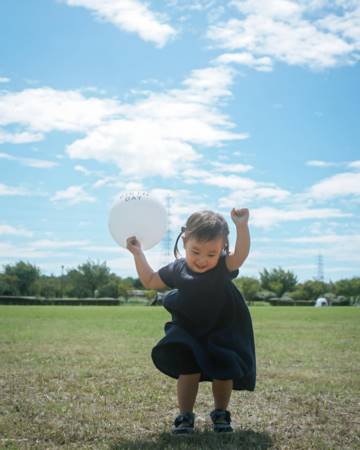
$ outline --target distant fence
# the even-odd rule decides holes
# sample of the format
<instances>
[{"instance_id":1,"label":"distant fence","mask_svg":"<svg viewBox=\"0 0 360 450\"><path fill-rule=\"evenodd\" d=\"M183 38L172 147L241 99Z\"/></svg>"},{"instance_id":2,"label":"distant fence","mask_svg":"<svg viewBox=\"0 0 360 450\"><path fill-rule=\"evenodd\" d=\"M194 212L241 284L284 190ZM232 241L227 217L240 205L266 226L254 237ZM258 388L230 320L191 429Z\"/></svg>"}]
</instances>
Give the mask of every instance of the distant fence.
<instances>
[{"instance_id":1,"label":"distant fence","mask_svg":"<svg viewBox=\"0 0 360 450\"><path fill-rule=\"evenodd\" d=\"M0 296L0 305L65 305L70 306L74 305L107 306L114 306L121 305L125 303L131 303L129 300L109 298L51 298L27 296ZM264 301L273 306L315 306L315 300L294 300L278 298L271 298ZM352 298L345 298L340 301L334 301L330 302L330 306L343 306L360 305L360 297ZM152 299L149 299L148 304L151 305L161 305L166 294L162 292L157 292ZM251 304L256 304L256 302L251 302Z\"/></svg>"}]
</instances>

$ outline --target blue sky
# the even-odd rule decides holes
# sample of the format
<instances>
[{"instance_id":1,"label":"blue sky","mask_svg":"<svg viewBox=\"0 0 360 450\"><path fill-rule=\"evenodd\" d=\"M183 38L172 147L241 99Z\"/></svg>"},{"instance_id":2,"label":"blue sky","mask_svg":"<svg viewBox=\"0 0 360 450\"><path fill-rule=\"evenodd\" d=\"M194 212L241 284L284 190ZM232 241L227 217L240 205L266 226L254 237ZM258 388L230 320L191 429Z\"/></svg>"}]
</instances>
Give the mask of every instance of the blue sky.
<instances>
[{"instance_id":1,"label":"blue sky","mask_svg":"<svg viewBox=\"0 0 360 450\"><path fill-rule=\"evenodd\" d=\"M170 229L173 241L190 212L202 209L218 210L229 220L233 244L235 233L228 214L233 206L250 208L252 248L241 274L257 276L263 268L281 267L294 271L300 280L316 278L318 255L322 254L326 281L360 275L360 125L360 7L357 0L268 0L235 0L226 2L217 0L31 0L3 0L0 4L0 266L22 260L36 264L45 273L59 274L88 260L105 261L119 276L136 275L130 253L114 244L107 228L109 209L119 194L127 190L149 190L165 204L170 197ZM165 241L146 253L155 270L168 261Z\"/></svg>"}]
</instances>

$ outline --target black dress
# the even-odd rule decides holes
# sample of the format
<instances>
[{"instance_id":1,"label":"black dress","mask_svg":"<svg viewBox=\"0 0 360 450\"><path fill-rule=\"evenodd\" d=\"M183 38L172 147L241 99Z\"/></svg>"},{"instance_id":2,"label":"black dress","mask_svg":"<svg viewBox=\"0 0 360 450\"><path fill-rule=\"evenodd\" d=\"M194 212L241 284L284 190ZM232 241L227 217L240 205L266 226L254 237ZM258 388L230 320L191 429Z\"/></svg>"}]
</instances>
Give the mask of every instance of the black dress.
<instances>
[{"instance_id":1,"label":"black dress","mask_svg":"<svg viewBox=\"0 0 360 450\"><path fill-rule=\"evenodd\" d=\"M204 273L193 272L187 265L184 258L175 261L159 270L160 277L167 286L175 289L168 293L164 300L164 306L172 314L172 321L165 323L165 335L152 350L152 358L155 365L160 371L174 378L178 378L180 374L201 373L200 381L210 381L216 379L224 380L233 379L233 390L255 390L256 366L254 338L251 317L243 297L231 280L237 276L238 271L229 272L225 263L225 254L219 258L217 266Z\"/></svg>"}]
</instances>

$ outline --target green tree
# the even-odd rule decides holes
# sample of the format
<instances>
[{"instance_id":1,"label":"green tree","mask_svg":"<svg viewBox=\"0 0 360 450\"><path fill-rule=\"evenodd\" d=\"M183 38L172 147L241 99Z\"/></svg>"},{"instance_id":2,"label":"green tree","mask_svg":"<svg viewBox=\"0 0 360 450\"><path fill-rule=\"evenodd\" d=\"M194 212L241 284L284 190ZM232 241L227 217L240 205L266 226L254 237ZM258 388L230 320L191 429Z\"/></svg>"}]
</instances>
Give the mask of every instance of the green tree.
<instances>
[{"instance_id":1,"label":"green tree","mask_svg":"<svg viewBox=\"0 0 360 450\"><path fill-rule=\"evenodd\" d=\"M244 296L247 301L251 302L255 300L256 299L256 295L260 290L261 288L259 280L255 278L251 277L240 277L235 280L234 281L236 285L240 290Z\"/></svg>"},{"instance_id":2,"label":"green tree","mask_svg":"<svg viewBox=\"0 0 360 450\"><path fill-rule=\"evenodd\" d=\"M133 278L133 288L136 289L144 289L144 287L139 278L135 278L134 280Z\"/></svg>"},{"instance_id":3,"label":"green tree","mask_svg":"<svg viewBox=\"0 0 360 450\"><path fill-rule=\"evenodd\" d=\"M360 277L354 277L350 279L345 279L339 280L333 283L333 288L334 292L337 296L354 297L360 296Z\"/></svg>"},{"instance_id":4,"label":"green tree","mask_svg":"<svg viewBox=\"0 0 360 450\"><path fill-rule=\"evenodd\" d=\"M157 291L155 290L146 290L144 295L148 302L149 302L154 299L155 296Z\"/></svg>"},{"instance_id":5,"label":"green tree","mask_svg":"<svg viewBox=\"0 0 360 450\"><path fill-rule=\"evenodd\" d=\"M291 298L298 300L314 300L323 295L328 291L328 285L324 282L317 280L308 280L303 283L298 284L293 292L290 293Z\"/></svg>"},{"instance_id":6,"label":"green tree","mask_svg":"<svg viewBox=\"0 0 360 450\"><path fill-rule=\"evenodd\" d=\"M281 267L270 270L264 269L260 274L260 282L263 289L275 292L278 297L281 297L285 292L289 292L293 291L297 284L297 278L294 273L290 271L285 271Z\"/></svg>"},{"instance_id":7,"label":"green tree","mask_svg":"<svg viewBox=\"0 0 360 450\"><path fill-rule=\"evenodd\" d=\"M133 289L134 289L133 280L132 278L128 277L129 278L122 279L120 280L119 285L119 297L123 297L125 300L127 303L129 296L128 292Z\"/></svg>"},{"instance_id":8,"label":"green tree","mask_svg":"<svg viewBox=\"0 0 360 450\"><path fill-rule=\"evenodd\" d=\"M135 279L131 277L125 277L127 278L123 278L122 277L121 282L127 285L125 286L128 286L128 289L131 289L135 288L134 282L137 280L141 281L137 278L137 279Z\"/></svg>"},{"instance_id":9,"label":"green tree","mask_svg":"<svg viewBox=\"0 0 360 450\"><path fill-rule=\"evenodd\" d=\"M85 263L77 267L77 269L72 269L67 273L65 291L68 296L83 298L86 297L94 297L98 295L100 289L111 281L111 276L110 269L107 267L106 262L101 263L95 263L89 260Z\"/></svg>"},{"instance_id":10,"label":"green tree","mask_svg":"<svg viewBox=\"0 0 360 450\"><path fill-rule=\"evenodd\" d=\"M0 295L10 295L8 296L15 295L19 295L19 293L16 284L16 276L12 275L2 274L0 274Z\"/></svg>"},{"instance_id":11,"label":"green tree","mask_svg":"<svg viewBox=\"0 0 360 450\"><path fill-rule=\"evenodd\" d=\"M120 280L116 275L112 274L111 277L107 283L102 285L98 290L98 297L106 297L117 298L121 295Z\"/></svg>"},{"instance_id":12,"label":"green tree","mask_svg":"<svg viewBox=\"0 0 360 450\"><path fill-rule=\"evenodd\" d=\"M36 281L40 278L40 269L32 264L21 261L12 266L10 265L4 265L4 274L9 277L8 280L12 280L14 287L14 291L19 295L31 295L35 294L35 285Z\"/></svg>"},{"instance_id":13,"label":"green tree","mask_svg":"<svg viewBox=\"0 0 360 450\"><path fill-rule=\"evenodd\" d=\"M36 283L37 285L37 291L41 297L52 298L56 298L60 297L62 293L61 284L61 278L51 275L50 276L42 275Z\"/></svg>"}]
</instances>

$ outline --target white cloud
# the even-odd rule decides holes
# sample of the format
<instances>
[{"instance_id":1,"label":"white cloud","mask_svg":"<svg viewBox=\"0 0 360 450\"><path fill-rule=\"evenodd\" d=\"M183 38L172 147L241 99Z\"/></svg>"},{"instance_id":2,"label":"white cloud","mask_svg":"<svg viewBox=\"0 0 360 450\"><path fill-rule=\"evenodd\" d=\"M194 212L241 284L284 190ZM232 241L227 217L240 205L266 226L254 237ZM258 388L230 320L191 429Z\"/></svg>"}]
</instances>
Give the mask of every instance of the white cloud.
<instances>
[{"instance_id":1,"label":"white cloud","mask_svg":"<svg viewBox=\"0 0 360 450\"><path fill-rule=\"evenodd\" d=\"M227 116L220 112L217 105L232 94L229 89L233 81L234 72L230 68L219 66L195 70L184 80L182 88L169 90L162 93L148 93L146 98L139 100L132 104L119 104L116 100L91 97L87 98L78 91L57 91L50 88L28 89L20 92L0 94L0 125L22 127L22 142L42 139L44 134L55 130L69 132L87 133L86 137L73 142L67 149L71 158L91 159L116 163L126 175L145 177L151 175L172 176L182 168L201 158L193 145L217 146L228 140L247 139L247 134L233 132L234 125ZM14 141L14 134L4 132L0 137L5 141Z\"/></svg>"},{"instance_id":2,"label":"white cloud","mask_svg":"<svg viewBox=\"0 0 360 450\"><path fill-rule=\"evenodd\" d=\"M242 173L247 172L253 169L253 166L246 164L235 163L233 164L229 163L225 163L213 162L212 164L214 168L217 172L228 173Z\"/></svg>"},{"instance_id":3,"label":"white cloud","mask_svg":"<svg viewBox=\"0 0 360 450\"><path fill-rule=\"evenodd\" d=\"M11 81L10 78L6 77L0 76L0 83L9 83Z\"/></svg>"},{"instance_id":4,"label":"white cloud","mask_svg":"<svg viewBox=\"0 0 360 450\"><path fill-rule=\"evenodd\" d=\"M3 264L7 262L10 263L17 260L40 260L35 264L41 266L45 273L49 273L50 268L54 268L60 271L61 267L65 261L71 261L68 265L75 265L75 261L84 262L88 257L88 253L74 252L68 251L68 249L72 250L75 246L81 250L87 251L83 241L44 241L27 242L26 244L21 245L8 242L0 242L0 257ZM112 252L112 250L109 246L105 254ZM60 260L57 264L55 262L51 262L51 259Z\"/></svg>"},{"instance_id":5,"label":"white cloud","mask_svg":"<svg viewBox=\"0 0 360 450\"><path fill-rule=\"evenodd\" d=\"M59 165L58 163L52 161L31 159L29 158L24 158L23 161L19 161L23 164L29 167L41 169L49 169L55 167Z\"/></svg>"},{"instance_id":6,"label":"white cloud","mask_svg":"<svg viewBox=\"0 0 360 450\"><path fill-rule=\"evenodd\" d=\"M0 144L4 143L17 144L21 144L40 141L44 138L42 133L30 132L26 132L11 133L4 131L0 129Z\"/></svg>"},{"instance_id":7,"label":"white cloud","mask_svg":"<svg viewBox=\"0 0 360 450\"><path fill-rule=\"evenodd\" d=\"M208 170L193 166L185 169L182 172L182 177L183 181L187 184L194 184L203 183L205 179L206 180L211 176L211 172L208 171Z\"/></svg>"},{"instance_id":8,"label":"white cloud","mask_svg":"<svg viewBox=\"0 0 360 450\"><path fill-rule=\"evenodd\" d=\"M138 177L155 176L169 177L179 174L202 157L193 146L220 146L224 141L246 139L246 134L233 132L234 124L218 110L217 104L230 95L229 88L233 81L234 72L230 68L218 66L195 70L184 80L182 89L172 89L162 93L149 93L147 97L134 103L121 106L122 118L111 120L89 132L85 138L77 140L66 148L70 158L85 159L94 159L99 161L115 163L125 175Z\"/></svg>"},{"instance_id":9,"label":"white cloud","mask_svg":"<svg viewBox=\"0 0 360 450\"><path fill-rule=\"evenodd\" d=\"M52 161L36 159L32 158L18 157L16 157L7 153L0 153L0 159L5 159L15 161L28 167L44 169L47 169L55 167L59 165L58 163Z\"/></svg>"},{"instance_id":10,"label":"white cloud","mask_svg":"<svg viewBox=\"0 0 360 450\"><path fill-rule=\"evenodd\" d=\"M285 239L282 241L297 245L296 249L293 249L293 254L299 257L309 255L313 255L315 259L320 252L323 257L325 269L325 273L335 270L332 263L346 262L347 266L348 272L352 271L351 267L355 267L354 273L360 262L360 234L356 233L346 234L337 234L333 233L316 236L303 236ZM282 247L286 247L285 243Z\"/></svg>"},{"instance_id":11,"label":"white cloud","mask_svg":"<svg viewBox=\"0 0 360 450\"><path fill-rule=\"evenodd\" d=\"M74 170L79 172L87 176L89 176L93 174L93 172L80 165L75 165Z\"/></svg>"},{"instance_id":12,"label":"white cloud","mask_svg":"<svg viewBox=\"0 0 360 450\"><path fill-rule=\"evenodd\" d=\"M278 19L285 19L293 17L298 17L303 12L303 7L299 3L295 1L283 0L266 0L266 3L262 0L232 0L231 4L237 7L240 12L246 15L250 14L254 14L263 16L268 17L272 17Z\"/></svg>"},{"instance_id":13,"label":"white cloud","mask_svg":"<svg viewBox=\"0 0 360 450\"><path fill-rule=\"evenodd\" d=\"M202 12L206 10L215 6L217 0L165 0L167 5L172 8L175 8L180 11L200 11Z\"/></svg>"},{"instance_id":14,"label":"white cloud","mask_svg":"<svg viewBox=\"0 0 360 450\"><path fill-rule=\"evenodd\" d=\"M258 71L265 72L271 72L273 69L273 64L271 58L266 56L258 58L251 54L252 53L243 52L241 53L225 53L216 58L214 62L222 64L226 64L235 63L241 65L245 65L253 68Z\"/></svg>"},{"instance_id":15,"label":"white cloud","mask_svg":"<svg viewBox=\"0 0 360 450\"><path fill-rule=\"evenodd\" d=\"M325 179L311 186L305 195L309 198L316 200L327 200L339 197L343 197L347 196L360 198L360 172L343 172L345 173L340 173Z\"/></svg>"},{"instance_id":16,"label":"white cloud","mask_svg":"<svg viewBox=\"0 0 360 450\"><path fill-rule=\"evenodd\" d=\"M161 15L150 10L146 4L137 0L63 0L70 6L78 6L87 8L95 12L98 17L113 24L124 31L137 33L143 40L155 43L158 47L162 47L172 38L177 34L173 27L166 23L165 18Z\"/></svg>"},{"instance_id":17,"label":"white cloud","mask_svg":"<svg viewBox=\"0 0 360 450\"><path fill-rule=\"evenodd\" d=\"M277 202L286 200L290 196L290 192L279 187L272 183L268 183L258 182L249 178L236 175L220 174L200 169L183 170L183 181L189 184L203 184L231 190L232 192L219 199L219 207L224 208L233 207L237 205L243 205L257 199L262 199L271 200Z\"/></svg>"},{"instance_id":18,"label":"white cloud","mask_svg":"<svg viewBox=\"0 0 360 450\"><path fill-rule=\"evenodd\" d=\"M71 248L71 249L75 248L79 249L85 246L89 245L89 241L81 240L70 241L58 240L52 240L44 239L42 240L34 241L31 243L31 247L38 250L45 249L49 250L65 248Z\"/></svg>"},{"instance_id":19,"label":"white cloud","mask_svg":"<svg viewBox=\"0 0 360 450\"><path fill-rule=\"evenodd\" d=\"M119 177L113 176L102 176L101 178L96 181L93 185L93 188L97 189L100 188L107 186L116 187L123 190L125 187L125 182L120 180L119 181Z\"/></svg>"},{"instance_id":20,"label":"white cloud","mask_svg":"<svg viewBox=\"0 0 360 450\"><path fill-rule=\"evenodd\" d=\"M71 186L66 189L61 191L58 191L51 197L51 201L55 202L59 202L64 201L72 205L85 202L95 202L96 198L90 195L86 192L82 186Z\"/></svg>"},{"instance_id":21,"label":"white cloud","mask_svg":"<svg viewBox=\"0 0 360 450\"><path fill-rule=\"evenodd\" d=\"M72 159L92 159L102 162L115 163L125 175L141 179L148 176L170 177L181 173L182 169L190 167L194 162L202 158L195 146L210 147L217 147L228 141L246 139L249 135L233 131L235 126L226 115L221 112L219 107L231 94L230 90L235 73L230 67L217 66L195 70L184 80L181 88L168 90L162 93L147 92L146 97L138 100L133 103L121 104L115 99L102 99L94 97L86 97L78 91L57 91L50 88L28 89L20 92L0 94L0 125L11 127L15 126L23 128L29 141L41 139L45 133L56 131L85 133L85 137L79 139L68 145L67 152ZM10 140L11 136L7 135L5 140Z\"/></svg>"},{"instance_id":22,"label":"white cloud","mask_svg":"<svg viewBox=\"0 0 360 450\"><path fill-rule=\"evenodd\" d=\"M138 182L129 182L125 184L124 189L126 191L140 191L144 190L144 186L142 183Z\"/></svg>"},{"instance_id":23,"label":"white cloud","mask_svg":"<svg viewBox=\"0 0 360 450\"><path fill-rule=\"evenodd\" d=\"M262 208L255 208L251 210L251 223L257 227L268 228L283 222L321 219L351 217L352 215L333 208L305 209L307 208L294 210L288 209L288 210L269 207L264 207Z\"/></svg>"},{"instance_id":24,"label":"white cloud","mask_svg":"<svg viewBox=\"0 0 360 450\"><path fill-rule=\"evenodd\" d=\"M335 166L338 164L331 162L324 161L318 160L308 160L310 161L306 161L306 163L308 166L319 167L330 167Z\"/></svg>"},{"instance_id":25,"label":"white cloud","mask_svg":"<svg viewBox=\"0 0 360 450\"><path fill-rule=\"evenodd\" d=\"M321 27L329 32L339 34L343 36L344 38L357 44L357 47L360 43L360 6L358 2L354 2L355 8L349 11L346 11L342 16L338 15L332 14L322 19L318 22Z\"/></svg>"},{"instance_id":26,"label":"white cloud","mask_svg":"<svg viewBox=\"0 0 360 450\"><path fill-rule=\"evenodd\" d=\"M2 183L0 183L0 196L24 196L29 195L29 192L23 188L21 187L15 187L6 185Z\"/></svg>"},{"instance_id":27,"label":"white cloud","mask_svg":"<svg viewBox=\"0 0 360 450\"><path fill-rule=\"evenodd\" d=\"M10 235L17 236L30 237L33 235L32 231L20 227L16 227L4 224L0 224L0 235Z\"/></svg>"},{"instance_id":28,"label":"white cloud","mask_svg":"<svg viewBox=\"0 0 360 450\"><path fill-rule=\"evenodd\" d=\"M241 190L248 192L255 188L258 184L253 180L247 178L234 175L214 175L203 181L207 184L220 187L238 191Z\"/></svg>"},{"instance_id":29,"label":"white cloud","mask_svg":"<svg viewBox=\"0 0 360 450\"><path fill-rule=\"evenodd\" d=\"M74 168L74 170L86 176L100 177L102 178L104 177L104 173L102 171L98 170L90 170L87 168L81 165L75 165Z\"/></svg>"},{"instance_id":30,"label":"white cloud","mask_svg":"<svg viewBox=\"0 0 360 450\"><path fill-rule=\"evenodd\" d=\"M0 258L2 258L2 263L13 261L18 259L25 260L31 260L37 258L46 258L52 255L47 251L38 251L26 246L13 245L13 244L5 242L0 242Z\"/></svg>"},{"instance_id":31,"label":"white cloud","mask_svg":"<svg viewBox=\"0 0 360 450\"><path fill-rule=\"evenodd\" d=\"M51 88L46 87L35 89L28 89L18 92L0 94L0 126L16 124L26 129L14 136L25 142L40 140L42 134L56 130L71 132L85 132L107 120L119 112L119 106L116 100L92 97L88 98L76 91L58 91ZM0 140L5 140L6 134L2 136L0 131ZM15 140L11 133L7 138Z\"/></svg>"},{"instance_id":32,"label":"white cloud","mask_svg":"<svg viewBox=\"0 0 360 450\"><path fill-rule=\"evenodd\" d=\"M62 265L68 266L65 268L73 267L84 262L89 258L89 254L97 253L101 253L105 255L104 259L113 253L119 253L119 247L115 244L112 246L102 246L90 245L89 241L81 240L45 240L28 241L23 244L0 241L0 258L2 264L11 263L17 260L37 260L36 265L40 267L46 274L54 271L60 274ZM72 251L75 247L77 250L75 253ZM133 265L128 263L129 267L133 268ZM132 258L129 253L128 261Z\"/></svg>"},{"instance_id":33,"label":"white cloud","mask_svg":"<svg viewBox=\"0 0 360 450\"><path fill-rule=\"evenodd\" d=\"M341 167L341 166L356 170L360 169L360 159L358 162L358 160L347 162L336 162L317 160L308 160L310 161L306 161L306 165L310 166L323 168L330 167Z\"/></svg>"},{"instance_id":34,"label":"white cloud","mask_svg":"<svg viewBox=\"0 0 360 450\"><path fill-rule=\"evenodd\" d=\"M204 201L204 198L200 195L198 195L191 191L184 189L179 189L173 190L160 188L151 189L151 194L161 202L167 208L169 225L170 229L175 232L175 238L185 223L187 218L195 211L201 211L199 210L209 209L209 203Z\"/></svg>"},{"instance_id":35,"label":"white cloud","mask_svg":"<svg viewBox=\"0 0 360 450\"><path fill-rule=\"evenodd\" d=\"M360 160L356 161L353 161L349 163L348 162L348 167L351 169L360 170Z\"/></svg>"},{"instance_id":36,"label":"white cloud","mask_svg":"<svg viewBox=\"0 0 360 450\"><path fill-rule=\"evenodd\" d=\"M239 17L234 16L225 23L219 23L210 27L208 31L208 37L216 43L218 47L228 50L241 52L239 57L234 54L226 54L219 57L232 62L237 62L235 58L240 58L240 63L249 65L258 69L257 62L260 58L266 57L270 59L265 66L270 70L273 61L278 61L293 65L307 66L314 69L333 67L342 64L350 64L358 61L360 48L359 29L359 23L360 7L353 5L339 5L343 8L340 12L328 13L331 2L327 2L323 9L318 8L314 14L315 4L284 0L270 0L265 2L261 0L233 0L232 5L239 11Z\"/></svg>"},{"instance_id":37,"label":"white cloud","mask_svg":"<svg viewBox=\"0 0 360 450\"><path fill-rule=\"evenodd\" d=\"M337 244L342 245L346 244L350 246L355 244L360 245L360 234L338 235L340 234L327 234L325 235L309 236L305 236L285 239L287 242L309 244L325 244L332 245Z\"/></svg>"},{"instance_id":38,"label":"white cloud","mask_svg":"<svg viewBox=\"0 0 360 450\"><path fill-rule=\"evenodd\" d=\"M96 129L84 138L76 141L67 147L67 152L71 158L82 159L93 159L103 162L112 162L118 165L124 174L129 176L136 175L143 176L160 175L165 177L174 176L180 166L197 159L197 155L190 145L180 139L172 139L167 136L167 130L162 128L156 121L135 119L133 120L125 120L113 121Z\"/></svg>"}]
</instances>

